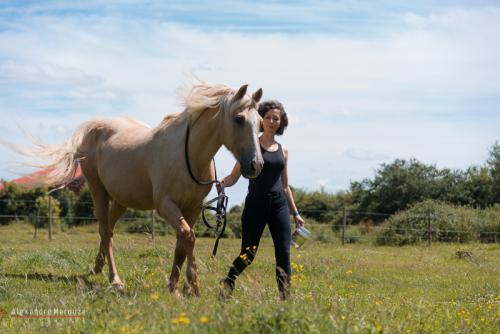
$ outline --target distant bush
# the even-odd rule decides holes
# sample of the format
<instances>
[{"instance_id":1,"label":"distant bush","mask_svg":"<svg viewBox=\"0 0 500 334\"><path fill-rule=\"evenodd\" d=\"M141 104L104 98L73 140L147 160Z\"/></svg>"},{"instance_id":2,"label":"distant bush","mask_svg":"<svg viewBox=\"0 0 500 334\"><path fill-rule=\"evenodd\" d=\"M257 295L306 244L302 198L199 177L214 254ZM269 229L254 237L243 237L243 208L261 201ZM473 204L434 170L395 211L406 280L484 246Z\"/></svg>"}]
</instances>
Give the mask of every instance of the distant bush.
<instances>
[{"instance_id":1,"label":"distant bush","mask_svg":"<svg viewBox=\"0 0 500 334\"><path fill-rule=\"evenodd\" d=\"M9 219L1 219L0 224L7 224L12 220L16 220L21 219L35 215L36 215L38 207L37 209L36 199L41 196L43 196L48 192L46 187L30 189L17 185L14 183L4 182L4 188L0 195L0 214L11 216L15 216L15 218Z\"/></svg>"},{"instance_id":2,"label":"distant bush","mask_svg":"<svg viewBox=\"0 0 500 334\"><path fill-rule=\"evenodd\" d=\"M392 216L381 226L376 239L376 243L380 245L400 245L417 244L428 241L429 237L428 219L430 219L430 236L432 241L447 242L459 242L463 243L478 240L485 242L492 242L495 235L487 232L494 232L500 230L500 221L498 214L500 207L482 210L452 205L437 201L427 200L416 204L408 209L397 213Z\"/></svg>"},{"instance_id":3,"label":"distant bush","mask_svg":"<svg viewBox=\"0 0 500 334\"><path fill-rule=\"evenodd\" d=\"M479 230L479 240L484 243L500 242L500 204L496 204L494 207L479 211L479 220L480 222L478 226Z\"/></svg>"},{"instance_id":4,"label":"distant bush","mask_svg":"<svg viewBox=\"0 0 500 334\"><path fill-rule=\"evenodd\" d=\"M40 217L44 217L41 219L37 219L33 216L30 216L30 220L33 224L37 224L37 227L47 227L49 220L49 194L45 194L38 197L35 202L35 207ZM61 210L59 201L52 197L51 200L51 208L52 220L53 228L54 232L61 228L61 223L60 214Z\"/></svg>"},{"instance_id":5,"label":"distant bush","mask_svg":"<svg viewBox=\"0 0 500 334\"><path fill-rule=\"evenodd\" d=\"M344 239L345 243L353 244L356 243L360 242L361 236L362 238L362 233L360 229L360 226L349 226L345 228Z\"/></svg>"}]
</instances>

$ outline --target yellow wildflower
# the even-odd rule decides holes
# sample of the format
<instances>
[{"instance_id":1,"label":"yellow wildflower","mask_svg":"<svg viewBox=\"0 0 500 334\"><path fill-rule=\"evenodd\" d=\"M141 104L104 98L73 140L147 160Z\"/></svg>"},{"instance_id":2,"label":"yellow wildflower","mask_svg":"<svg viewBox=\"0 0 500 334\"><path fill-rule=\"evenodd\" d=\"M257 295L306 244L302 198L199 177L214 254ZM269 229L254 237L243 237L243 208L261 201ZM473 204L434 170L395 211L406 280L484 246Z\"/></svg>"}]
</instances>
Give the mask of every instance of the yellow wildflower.
<instances>
[{"instance_id":1,"label":"yellow wildflower","mask_svg":"<svg viewBox=\"0 0 500 334\"><path fill-rule=\"evenodd\" d=\"M159 300L159 294L157 293L153 293L150 295L150 299L154 301Z\"/></svg>"},{"instance_id":2,"label":"yellow wildflower","mask_svg":"<svg viewBox=\"0 0 500 334\"><path fill-rule=\"evenodd\" d=\"M201 318L199 319L201 323L207 323L209 319L207 316L201 316L203 317L199 317Z\"/></svg>"},{"instance_id":3,"label":"yellow wildflower","mask_svg":"<svg viewBox=\"0 0 500 334\"><path fill-rule=\"evenodd\" d=\"M351 269L348 270L344 273L348 274L348 275L353 273L353 270Z\"/></svg>"},{"instance_id":4,"label":"yellow wildflower","mask_svg":"<svg viewBox=\"0 0 500 334\"><path fill-rule=\"evenodd\" d=\"M174 324L182 324L186 325L190 324L190 319L185 315L187 314L183 312L181 313L180 313L178 317L171 320L171 323Z\"/></svg>"}]
</instances>

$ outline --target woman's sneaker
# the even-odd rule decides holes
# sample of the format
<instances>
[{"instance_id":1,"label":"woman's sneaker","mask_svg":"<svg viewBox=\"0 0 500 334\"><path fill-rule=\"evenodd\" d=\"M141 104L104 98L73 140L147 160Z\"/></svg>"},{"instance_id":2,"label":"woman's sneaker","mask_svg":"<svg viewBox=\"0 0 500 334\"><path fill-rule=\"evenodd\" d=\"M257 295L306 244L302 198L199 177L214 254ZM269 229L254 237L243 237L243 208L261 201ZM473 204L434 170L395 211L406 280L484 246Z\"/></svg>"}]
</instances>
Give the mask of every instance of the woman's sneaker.
<instances>
[{"instance_id":1,"label":"woman's sneaker","mask_svg":"<svg viewBox=\"0 0 500 334\"><path fill-rule=\"evenodd\" d=\"M232 280L226 277L220 281L220 291L219 295L220 299L225 300L227 300L231 298L234 290L235 284L234 280Z\"/></svg>"}]
</instances>

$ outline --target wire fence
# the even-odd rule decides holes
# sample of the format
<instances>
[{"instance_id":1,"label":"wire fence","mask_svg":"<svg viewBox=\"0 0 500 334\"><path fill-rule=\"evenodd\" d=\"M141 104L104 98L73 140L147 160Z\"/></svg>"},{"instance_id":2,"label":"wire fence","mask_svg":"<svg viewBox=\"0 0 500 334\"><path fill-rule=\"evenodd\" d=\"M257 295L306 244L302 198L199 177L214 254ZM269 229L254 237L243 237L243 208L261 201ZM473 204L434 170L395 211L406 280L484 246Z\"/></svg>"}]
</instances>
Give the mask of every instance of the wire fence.
<instances>
[{"instance_id":1,"label":"wire fence","mask_svg":"<svg viewBox=\"0 0 500 334\"><path fill-rule=\"evenodd\" d=\"M415 224L406 226L391 226L387 224L376 224L370 221L362 221L357 224L351 224L356 216L376 216L389 218L392 214L375 212L344 210L303 210L304 215L314 213L341 213L341 223L335 222L324 223L306 222L306 226L311 232L312 238L319 241L344 245L356 243L395 244L425 244L429 246L436 242L457 242L462 243L471 241L492 242L496 243L500 242L500 224L493 230L478 230L475 226L481 225L481 219L469 217L470 225L465 228L444 228L437 223L443 220L457 219L457 215L451 214L446 215L433 213L409 215L408 216ZM73 226L93 224L97 223L96 216L70 216L54 217L50 215L41 215L38 211L29 215L0 214L0 226L13 221L23 221L31 223L34 227L34 237L38 237L40 229L48 228L48 238L52 240L52 230L54 226L59 229L67 229ZM117 224L119 232L140 233L145 234L154 241L156 235L176 234L174 228L152 211L139 216L125 216L120 219L121 224ZM241 237L241 223L238 215L234 215L228 219L227 237ZM195 226L196 235L204 237L212 236L213 232L208 229L199 221ZM270 232L266 231L264 236L268 236Z\"/></svg>"}]
</instances>

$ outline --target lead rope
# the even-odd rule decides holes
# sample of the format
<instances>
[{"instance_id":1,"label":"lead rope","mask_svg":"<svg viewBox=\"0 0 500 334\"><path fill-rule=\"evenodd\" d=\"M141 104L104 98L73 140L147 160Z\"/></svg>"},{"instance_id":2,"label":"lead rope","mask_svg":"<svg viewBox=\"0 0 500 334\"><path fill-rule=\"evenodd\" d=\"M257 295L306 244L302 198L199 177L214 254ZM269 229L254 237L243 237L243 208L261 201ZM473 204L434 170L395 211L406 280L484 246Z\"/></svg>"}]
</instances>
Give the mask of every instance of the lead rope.
<instances>
[{"instance_id":1,"label":"lead rope","mask_svg":"<svg viewBox=\"0 0 500 334\"><path fill-rule=\"evenodd\" d=\"M188 123L186 134L185 149L185 158L190 176L198 185L211 185L215 183L218 194L218 196L202 205L202 219L205 225L210 229L214 229L215 233L216 239L212 253L212 257L216 256L220 238L221 238L225 230L227 222L226 212L227 208L228 198L225 194L223 185L217 179L217 173L214 159L213 159L215 174L215 180L207 181L199 181L194 175L191 168L189 157L188 146L190 131L190 127ZM209 224L205 214L205 210L215 211L216 225L215 227ZM209 205L217 201L216 207Z\"/></svg>"}]
</instances>

